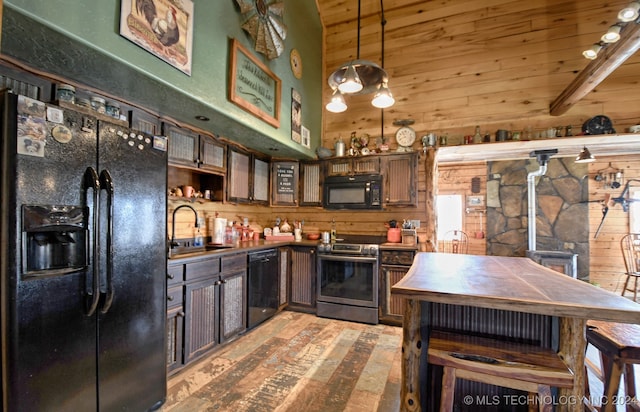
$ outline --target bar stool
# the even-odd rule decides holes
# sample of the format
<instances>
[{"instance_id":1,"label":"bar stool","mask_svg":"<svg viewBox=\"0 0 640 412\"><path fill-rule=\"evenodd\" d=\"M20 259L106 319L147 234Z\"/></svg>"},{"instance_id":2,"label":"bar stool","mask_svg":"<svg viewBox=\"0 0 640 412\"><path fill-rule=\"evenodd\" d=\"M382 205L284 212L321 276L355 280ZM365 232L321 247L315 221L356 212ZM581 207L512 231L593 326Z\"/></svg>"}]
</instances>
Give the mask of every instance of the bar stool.
<instances>
[{"instance_id":1,"label":"bar stool","mask_svg":"<svg viewBox=\"0 0 640 412\"><path fill-rule=\"evenodd\" d=\"M443 366L443 373L440 412L453 411L456 378L470 380L525 391L531 395L538 394L539 411L551 411L553 408L551 396L551 387L573 388L574 375L557 353L550 349L524 344L439 331L431 331L428 348L428 363Z\"/></svg>"},{"instance_id":2,"label":"bar stool","mask_svg":"<svg viewBox=\"0 0 640 412\"><path fill-rule=\"evenodd\" d=\"M633 399L637 402L635 385L634 364L640 364L640 325L588 320L587 325L587 330L586 334L587 342L599 350L600 354L602 374L600 378L603 382L604 386L603 394L604 398L602 411L616 411L616 402L607 401L616 399L620 385L621 377L624 372L625 380L625 399ZM640 403L626 402L626 411L640 411Z\"/></svg>"}]
</instances>

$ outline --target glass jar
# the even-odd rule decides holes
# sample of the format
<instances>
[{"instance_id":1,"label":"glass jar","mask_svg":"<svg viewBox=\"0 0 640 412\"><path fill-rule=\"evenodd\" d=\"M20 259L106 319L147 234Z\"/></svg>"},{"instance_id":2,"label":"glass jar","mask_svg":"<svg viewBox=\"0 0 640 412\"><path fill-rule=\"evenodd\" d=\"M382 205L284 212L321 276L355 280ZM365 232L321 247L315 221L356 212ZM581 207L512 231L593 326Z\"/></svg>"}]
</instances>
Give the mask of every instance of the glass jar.
<instances>
[{"instance_id":1,"label":"glass jar","mask_svg":"<svg viewBox=\"0 0 640 412\"><path fill-rule=\"evenodd\" d=\"M89 100L85 98L77 98L76 100L76 104L77 106L86 108L91 109L91 105Z\"/></svg>"},{"instance_id":2,"label":"glass jar","mask_svg":"<svg viewBox=\"0 0 640 412\"><path fill-rule=\"evenodd\" d=\"M103 114L106 113L106 104L105 99L97 96L92 96L91 99L91 107L96 111Z\"/></svg>"},{"instance_id":3,"label":"glass jar","mask_svg":"<svg viewBox=\"0 0 640 412\"><path fill-rule=\"evenodd\" d=\"M117 119L121 118L120 117L120 107L119 103L112 101L107 101L106 104L105 108L106 110L106 114Z\"/></svg>"},{"instance_id":4,"label":"glass jar","mask_svg":"<svg viewBox=\"0 0 640 412\"><path fill-rule=\"evenodd\" d=\"M58 101L64 101L73 104L75 103L75 87L67 84L57 84L56 97Z\"/></svg>"}]
</instances>

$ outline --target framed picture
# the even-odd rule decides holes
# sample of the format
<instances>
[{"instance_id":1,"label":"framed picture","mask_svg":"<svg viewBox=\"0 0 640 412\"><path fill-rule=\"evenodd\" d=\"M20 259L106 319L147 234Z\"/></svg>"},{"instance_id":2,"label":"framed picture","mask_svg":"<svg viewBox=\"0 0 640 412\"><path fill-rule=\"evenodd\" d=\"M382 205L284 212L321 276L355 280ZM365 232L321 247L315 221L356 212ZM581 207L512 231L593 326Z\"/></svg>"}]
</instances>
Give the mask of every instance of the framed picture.
<instances>
[{"instance_id":1,"label":"framed picture","mask_svg":"<svg viewBox=\"0 0 640 412\"><path fill-rule=\"evenodd\" d=\"M301 131L302 145L307 148L311 148L310 135L310 130L304 126L301 126Z\"/></svg>"},{"instance_id":2,"label":"framed picture","mask_svg":"<svg viewBox=\"0 0 640 412\"><path fill-rule=\"evenodd\" d=\"M192 46L193 36L193 12L194 6L192 0L121 0L120 34L129 40L188 75L191 75Z\"/></svg>"},{"instance_id":3,"label":"framed picture","mask_svg":"<svg viewBox=\"0 0 640 412\"><path fill-rule=\"evenodd\" d=\"M292 88L291 91L291 139L297 143L301 143L301 96L299 92Z\"/></svg>"},{"instance_id":4,"label":"framed picture","mask_svg":"<svg viewBox=\"0 0 640 412\"><path fill-rule=\"evenodd\" d=\"M251 52L236 40L232 38L230 48L229 98L235 104L274 127L280 127L281 80L263 63L250 53Z\"/></svg>"}]
</instances>

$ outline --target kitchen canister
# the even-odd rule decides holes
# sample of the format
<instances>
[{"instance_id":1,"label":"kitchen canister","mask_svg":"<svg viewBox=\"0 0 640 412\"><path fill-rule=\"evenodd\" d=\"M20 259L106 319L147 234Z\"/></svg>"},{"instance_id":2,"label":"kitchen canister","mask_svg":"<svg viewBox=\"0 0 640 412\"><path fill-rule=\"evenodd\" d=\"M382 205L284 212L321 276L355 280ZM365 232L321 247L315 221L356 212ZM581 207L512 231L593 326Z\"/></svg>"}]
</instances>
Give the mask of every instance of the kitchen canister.
<instances>
[{"instance_id":1,"label":"kitchen canister","mask_svg":"<svg viewBox=\"0 0 640 412\"><path fill-rule=\"evenodd\" d=\"M58 101L62 101L74 104L75 102L75 87L67 84L58 84L56 90L56 97Z\"/></svg>"},{"instance_id":2,"label":"kitchen canister","mask_svg":"<svg viewBox=\"0 0 640 412\"><path fill-rule=\"evenodd\" d=\"M92 108L99 113L103 113L102 114L106 113L106 103L105 99L98 96L92 96L90 99L90 103Z\"/></svg>"},{"instance_id":3,"label":"kitchen canister","mask_svg":"<svg viewBox=\"0 0 640 412\"><path fill-rule=\"evenodd\" d=\"M220 244L224 243L225 239L225 234L227 223L227 219L223 218L217 218L217 217L213 219L213 231L212 242L215 244Z\"/></svg>"},{"instance_id":4,"label":"kitchen canister","mask_svg":"<svg viewBox=\"0 0 640 412\"><path fill-rule=\"evenodd\" d=\"M105 113L110 116L114 118L119 119L120 117L120 107L119 103L112 101L106 101L105 108Z\"/></svg>"},{"instance_id":5,"label":"kitchen canister","mask_svg":"<svg viewBox=\"0 0 640 412\"><path fill-rule=\"evenodd\" d=\"M322 243L327 244L329 244L331 240L330 233L331 232L326 231L324 232L322 232Z\"/></svg>"},{"instance_id":6,"label":"kitchen canister","mask_svg":"<svg viewBox=\"0 0 640 412\"><path fill-rule=\"evenodd\" d=\"M387 242L392 243L400 243L401 241L401 229L399 228L389 228L387 231Z\"/></svg>"}]
</instances>

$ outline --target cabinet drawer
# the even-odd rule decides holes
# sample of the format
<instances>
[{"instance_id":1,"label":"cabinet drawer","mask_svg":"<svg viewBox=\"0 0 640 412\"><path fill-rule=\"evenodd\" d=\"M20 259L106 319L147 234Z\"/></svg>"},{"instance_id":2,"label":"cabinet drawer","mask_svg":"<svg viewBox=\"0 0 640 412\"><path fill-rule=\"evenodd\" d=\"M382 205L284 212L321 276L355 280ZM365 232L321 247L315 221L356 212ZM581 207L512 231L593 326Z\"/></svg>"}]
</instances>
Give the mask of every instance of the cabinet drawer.
<instances>
[{"instance_id":1,"label":"cabinet drawer","mask_svg":"<svg viewBox=\"0 0 640 412\"><path fill-rule=\"evenodd\" d=\"M182 306L183 302L183 288L181 284L180 286L176 286L168 289L167 294L167 310L175 307Z\"/></svg>"},{"instance_id":2,"label":"cabinet drawer","mask_svg":"<svg viewBox=\"0 0 640 412\"><path fill-rule=\"evenodd\" d=\"M381 264L396 265L405 265L410 266L413 262L415 251L411 250L391 250L387 251L380 251L380 258Z\"/></svg>"},{"instance_id":3,"label":"cabinet drawer","mask_svg":"<svg viewBox=\"0 0 640 412\"><path fill-rule=\"evenodd\" d=\"M185 280L190 281L196 279L204 278L216 275L220 273L220 258L213 258L200 261L187 263L185 266Z\"/></svg>"},{"instance_id":4,"label":"cabinet drawer","mask_svg":"<svg viewBox=\"0 0 640 412\"><path fill-rule=\"evenodd\" d=\"M222 273L226 273L230 271L235 271L241 269L246 269L247 265L247 253L242 253L228 256L223 256L221 260L221 269Z\"/></svg>"},{"instance_id":5,"label":"cabinet drawer","mask_svg":"<svg viewBox=\"0 0 640 412\"><path fill-rule=\"evenodd\" d=\"M167 268L167 285L170 286L174 284L180 283L184 281L184 264L179 264L177 265L169 265Z\"/></svg>"}]
</instances>

